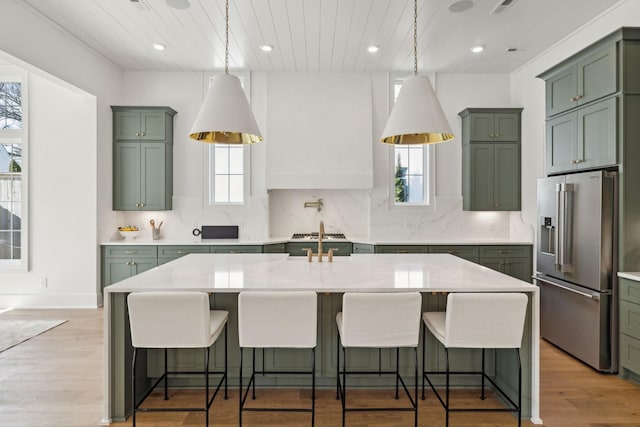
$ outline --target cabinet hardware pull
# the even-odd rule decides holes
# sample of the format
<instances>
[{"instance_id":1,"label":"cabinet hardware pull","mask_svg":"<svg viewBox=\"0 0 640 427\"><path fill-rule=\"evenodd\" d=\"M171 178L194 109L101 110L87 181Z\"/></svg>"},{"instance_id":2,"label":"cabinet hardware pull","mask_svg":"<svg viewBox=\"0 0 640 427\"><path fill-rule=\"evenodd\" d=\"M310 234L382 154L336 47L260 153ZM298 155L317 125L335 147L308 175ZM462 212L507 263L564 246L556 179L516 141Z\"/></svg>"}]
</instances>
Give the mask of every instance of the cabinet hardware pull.
<instances>
[{"instance_id":1,"label":"cabinet hardware pull","mask_svg":"<svg viewBox=\"0 0 640 427\"><path fill-rule=\"evenodd\" d=\"M331 247L330 249L329 247L329 250L333 250L335 253L335 251L339 251L339 248L335 248Z\"/></svg>"},{"instance_id":2,"label":"cabinet hardware pull","mask_svg":"<svg viewBox=\"0 0 640 427\"><path fill-rule=\"evenodd\" d=\"M138 203L136 203L136 207L139 207L141 205Z\"/></svg>"},{"instance_id":3,"label":"cabinet hardware pull","mask_svg":"<svg viewBox=\"0 0 640 427\"><path fill-rule=\"evenodd\" d=\"M143 132L139 135L141 136L145 136L145 133Z\"/></svg>"},{"instance_id":4,"label":"cabinet hardware pull","mask_svg":"<svg viewBox=\"0 0 640 427\"><path fill-rule=\"evenodd\" d=\"M496 134L495 137L496 138L500 138L500 134Z\"/></svg>"},{"instance_id":5,"label":"cabinet hardware pull","mask_svg":"<svg viewBox=\"0 0 640 427\"><path fill-rule=\"evenodd\" d=\"M575 162L576 164L581 163L585 160L580 159L576 159Z\"/></svg>"},{"instance_id":6,"label":"cabinet hardware pull","mask_svg":"<svg viewBox=\"0 0 640 427\"><path fill-rule=\"evenodd\" d=\"M131 262L131 265L136 265L136 263L135 262Z\"/></svg>"},{"instance_id":7,"label":"cabinet hardware pull","mask_svg":"<svg viewBox=\"0 0 640 427\"><path fill-rule=\"evenodd\" d=\"M126 254L133 254L137 253L137 251L125 251Z\"/></svg>"},{"instance_id":8,"label":"cabinet hardware pull","mask_svg":"<svg viewBox=\"0 0 640 427\"><path fill-rule=\"evenodd\" d=\"M141 202L140 207L144 207L145 205L146 204L142 203Z\"/></svg>"},{"instance_id":9,"label":"cabinet hardware pull","mask_svg":"<svg viewBox=\"0 0 640 427\"><path fill-rule=\"evenodd\" d=\"M404 250L399 250L395 252L401 254L405 254L409 253L408 251Z\"/></svg>"},{"instance_id":10,"label":"cabinet hardware pull","mask_svg":"<svg viewBox=\"0 0 640 427\"><path fill-rule=\"evenodd\" d=\"M491 139L492 138L495 138L495 135L494 134L490 134Z\"/></svg>"},{"instance_id":11,"label":"cabinet hardware pull","mask_svg":"<svg viewBox=\"0 0 640 427\"><path fill-rule=\"evenodd\" d=\"M576 101L582 99L583 97L583 95L577 95L575 98Z\"/></svg>"},{"instance_id":12,"label":"cabinet hardware pull","mask_svg":"<svg viewBox=\"0 0 640 427\"><path fill-rule=\"evenodd\" d=\"M128 265L131 265L131 262L128 261L124 264Z\"/></svg>"},{"instance_id":13,"label":"cabinet hardware pull","mask_svg":"<svg viewBox=\"0 0 640 427\"><path fill-rule=\"evenodd\" d=\"M140 134L141 133L137 132L136 131L135 136L140 136Z\"/></svg>"},{"instance_id":14,"label":"cabinet hardware pull","mask_svg":"<svg viewBox=\"0 0 640 427\"><path fill-rule=\"evenodd\" d=\"M181 250L177 251L177 254L187 254L190 252L180 251Z\"/></svg>"},{"instance_id":15,"label":"cabinet hardware pull","mask_svg":"<svg viewBox=\"0 0 640 427\"><path fill-rule=\"evenodd\" d=\"M231 251L228 253L233 254L238 254L243 252L240 251Z\"/></svg>"}]
</instances>

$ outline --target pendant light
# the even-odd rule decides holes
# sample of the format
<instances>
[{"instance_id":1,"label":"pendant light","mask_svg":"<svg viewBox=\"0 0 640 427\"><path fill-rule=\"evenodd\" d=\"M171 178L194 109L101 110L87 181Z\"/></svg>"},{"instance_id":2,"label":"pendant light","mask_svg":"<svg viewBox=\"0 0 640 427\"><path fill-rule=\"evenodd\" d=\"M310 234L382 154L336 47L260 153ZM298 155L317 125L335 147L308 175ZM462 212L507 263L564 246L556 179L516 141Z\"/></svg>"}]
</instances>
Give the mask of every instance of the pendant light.
<instances>
[{"instance_id":1,"label":"pendant light","mask_svg":"<svg viewBox=\"0 0 640 427\"><path fill-rule=\"evenodd\" d=\"M229 1L226 0L225 57L225 73L214 76L210 84L209 88L191 131L188 137L202 142L228 144L252 144L263 140L240 81L238 77L228 73L229 35Z\"/></svg>"},{"instance_id":2,"label":"pendant light","mask_svg":"<svg viewBox=\"0 0 640 427\"><path fill-rule=\"evenodd\" d=\"M381 138L382 143L397 145L408 145L436 143L451 140L454 136L446 119L443 111L427 76L418 75L417 70L417 0L414 0L414 32L413 36L414 74L405 80L387 122Z\"/></svg>"}]
</instances>

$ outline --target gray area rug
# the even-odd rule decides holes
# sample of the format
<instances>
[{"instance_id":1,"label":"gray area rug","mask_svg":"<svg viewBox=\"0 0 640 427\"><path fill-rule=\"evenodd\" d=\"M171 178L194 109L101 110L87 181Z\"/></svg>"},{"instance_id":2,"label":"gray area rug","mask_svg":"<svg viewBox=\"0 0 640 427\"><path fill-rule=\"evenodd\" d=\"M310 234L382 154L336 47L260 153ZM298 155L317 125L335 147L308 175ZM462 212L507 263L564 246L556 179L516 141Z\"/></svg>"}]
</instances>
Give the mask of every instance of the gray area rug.
<instances>
[{"instance_id":1,"label":"gray area rug","mask_svg":"<svg viewBox=\"0 0 640 427\"><path fill-rule=\"evenodd\" d=\"M0 320L0 352L2 352L61 324L66 322L66 320Z\"/></svg>"}]
</instances>

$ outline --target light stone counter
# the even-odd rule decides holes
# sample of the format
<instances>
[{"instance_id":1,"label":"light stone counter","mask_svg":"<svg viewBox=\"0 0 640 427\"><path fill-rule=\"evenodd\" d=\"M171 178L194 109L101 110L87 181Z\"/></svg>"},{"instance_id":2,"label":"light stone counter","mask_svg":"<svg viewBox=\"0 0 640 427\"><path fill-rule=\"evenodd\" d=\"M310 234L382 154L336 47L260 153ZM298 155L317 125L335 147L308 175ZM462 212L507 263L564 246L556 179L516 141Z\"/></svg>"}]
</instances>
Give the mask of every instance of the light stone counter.
<instances>
[{"instance_id":1,"label":"light stone counter","mask_svg":"<svg viewBox=\"0 0 640 427\"><path fill-rule=\"evenodd\" d=\"M326 261L309 263L305 257L291 257L287 254L191 254L104 288L106 293L163 290L200 290L210 292L238 292L246 290L292 290L309 289L321 292L345 292L350 291L373 292L392 292L413 290L421 292L536 292L538 287L484 267L447 254L360 254L347 257L334 257L332 264Z\"/></svg>"},{"instance_id":2,"label":"light stone counter","mask_svg":"<svg viewBox=\"0 0 640 427\"><path fill-rule=\"evenodd\" d=\"M363 254L334 258L333 262L308 262L306 257L290 257L286 254L190 254L105 288L105 422L126 417L131 398L127 396L130 360L130 352L126 314L126 296L129 292L168 290L196 290L210 292L214 308L230 310L230 319L234 319L237 293L243 291L278 290L282 291L307 289L319 292L319 323L326 332L318 338L319 354L333 355L335 315L341 308L341 293L346 292L393 292L414 291L423 292L423 310L444 309L447 298L441 293L452 292L522 292L528 294L530 300L522 348L523 388L523 416L530 418L534 423L541 423L539 416L539 295L537 286L448 254ZM495 354L496 380L513 390L513 359ZM332 369L320 371L317 385L329 387L336 385ZM230 326L230 354L238 353L234 322ZM329 358L318 366L332 364ZM232 379L237 372L231 371Z\"/></svg>"},{"instance_id":3,"label":"light stone counter","mask_svg":"<svg viewBox=\"0 0 640 427\"><path fill-rule=\"evenodd\" d=\"M618 276L624 278L640 282L640 272L618 272Z\"/></svg>"}]
</instances>

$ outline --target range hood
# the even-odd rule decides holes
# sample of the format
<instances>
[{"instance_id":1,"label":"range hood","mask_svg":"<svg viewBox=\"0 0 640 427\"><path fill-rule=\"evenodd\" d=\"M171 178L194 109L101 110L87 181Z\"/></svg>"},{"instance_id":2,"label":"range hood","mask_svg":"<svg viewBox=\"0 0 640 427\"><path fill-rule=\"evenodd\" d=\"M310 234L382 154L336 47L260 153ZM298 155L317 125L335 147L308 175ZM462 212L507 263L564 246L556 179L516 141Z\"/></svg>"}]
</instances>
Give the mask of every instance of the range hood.
<instances>
[{"instance_id":1,"label":"range hood","mask_svg":"<svg viewBox=\"0 0 640 427\"><path fill-rule=\"evenodd\" d=\"M372 85L370 76L361 74L325 73L268 73L267 78L267 148L266 183L267 189L369 189L373 187Z\"/></svg>"}]
</instances>

